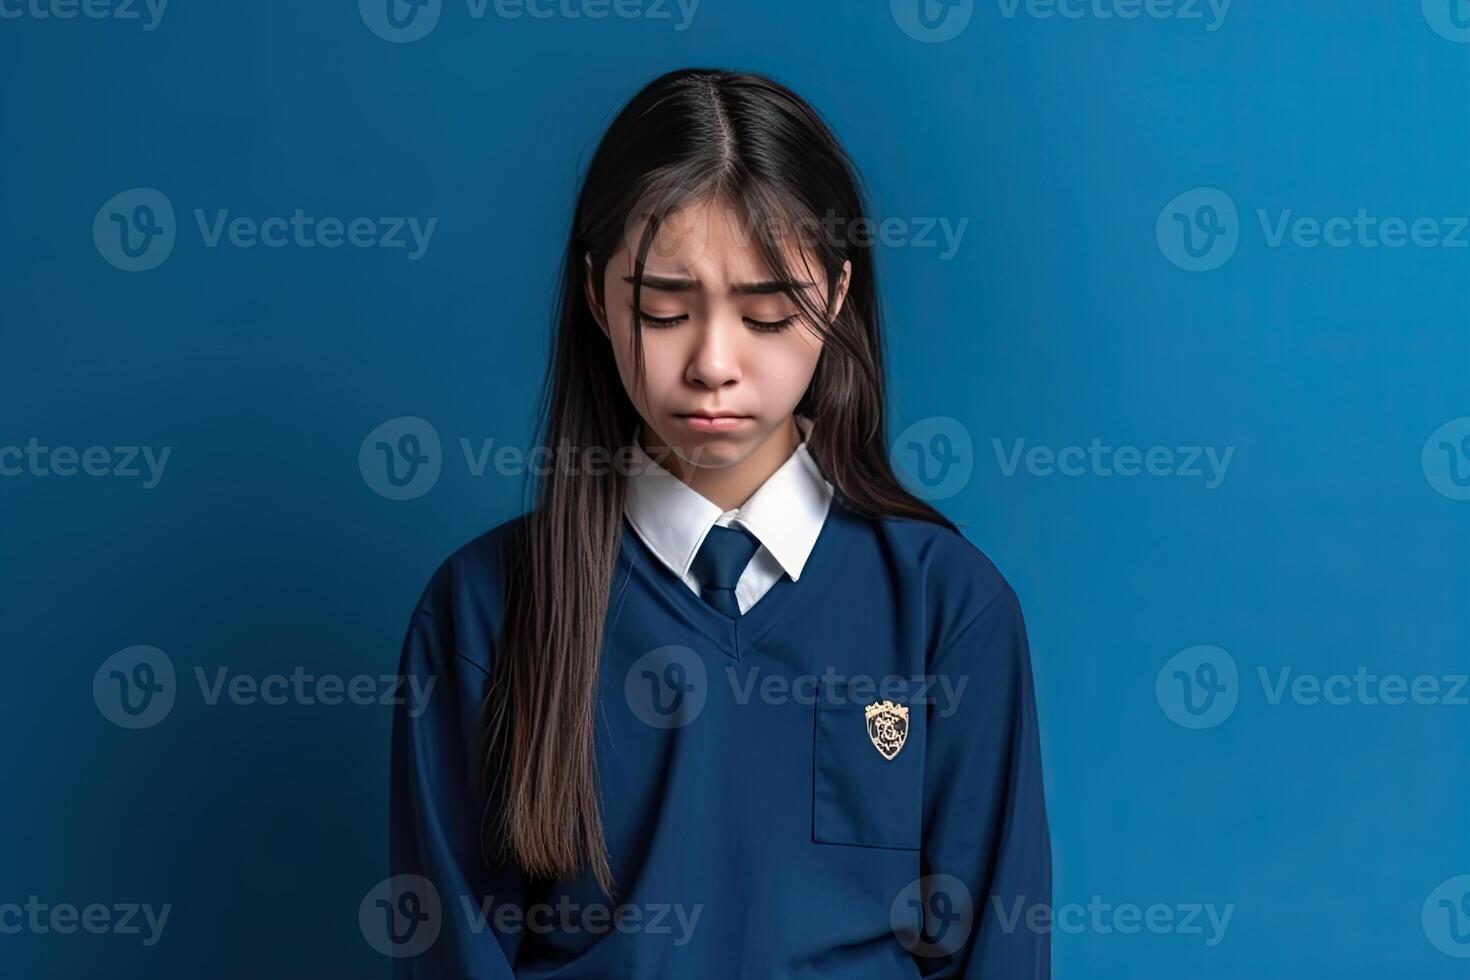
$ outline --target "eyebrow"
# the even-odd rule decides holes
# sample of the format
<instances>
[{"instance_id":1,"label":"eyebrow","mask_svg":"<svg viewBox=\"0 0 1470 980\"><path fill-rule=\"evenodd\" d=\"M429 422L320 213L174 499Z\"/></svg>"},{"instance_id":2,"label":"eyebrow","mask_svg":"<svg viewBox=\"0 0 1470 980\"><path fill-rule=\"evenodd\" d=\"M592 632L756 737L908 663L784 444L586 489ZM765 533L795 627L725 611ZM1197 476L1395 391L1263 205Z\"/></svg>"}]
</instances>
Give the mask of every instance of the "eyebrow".
<instances>
[{"instance_id":1,"label":"eyebrow","mask_svg":"<svg viewBox=\"0 0 1470 980\"><path fill-rule=\"evenodd\" d=\"M766 295L814 286L812 282L798 282L787 280L764 280L745 283L738 283L732 286L731 293L743 295ZM667 292L688 292L701 287L698 280L687 278L655 276L645 274L642 281L645 287ZM622 280L629 284L634 284L634 277L626 276Z\"/></svg>"}]
</instances>

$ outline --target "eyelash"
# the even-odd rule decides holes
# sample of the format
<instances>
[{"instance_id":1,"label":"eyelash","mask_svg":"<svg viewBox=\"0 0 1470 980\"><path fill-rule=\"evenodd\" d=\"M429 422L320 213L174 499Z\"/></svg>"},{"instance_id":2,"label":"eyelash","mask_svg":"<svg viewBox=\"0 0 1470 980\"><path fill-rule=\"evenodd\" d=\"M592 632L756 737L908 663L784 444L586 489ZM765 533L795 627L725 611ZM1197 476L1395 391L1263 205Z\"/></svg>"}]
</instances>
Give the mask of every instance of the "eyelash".
<instances>
[{"instance_id":1,"label":"eyelash","mask_svg":"<svg viewBox=\"0 0 1470 980\"><path fill-rule=\"evenodd\" d=\"M794 314L777 321L762 321L749 318L743 318L744 322L757 332L766 333L775 333L787 329L798 317ZM639 319L643 325L652 329L665 329L670 328L687 319L687 315L665 318L652 317L646 314L640 314Z\"/></svg>"}]
</instances>

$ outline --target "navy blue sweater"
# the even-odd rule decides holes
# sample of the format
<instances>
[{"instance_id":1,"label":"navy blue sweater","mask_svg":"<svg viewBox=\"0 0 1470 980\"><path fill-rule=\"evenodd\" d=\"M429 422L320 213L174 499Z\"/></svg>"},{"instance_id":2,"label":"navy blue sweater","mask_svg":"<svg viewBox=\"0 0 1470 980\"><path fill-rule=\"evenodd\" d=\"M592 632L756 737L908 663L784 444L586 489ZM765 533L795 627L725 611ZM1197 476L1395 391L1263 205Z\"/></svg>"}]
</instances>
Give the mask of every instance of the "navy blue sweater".
<instances>
[{"instance_id":1,"label":"navy blue sweater","mask_svg":"<svg viewBox=\"0 0 1470 980\"><path fill-rule=\"evenodd\" d=\"M1029 649L1017 597L990 561L964 537L939 525L903 518L867 519L835 500L799 582L784 577L742 617L733 621L695 595L651 554L624 520L599 674L596 755L604 828L618 894L605 898L588 871L568 881L531 880L481 848L484 801L471 788L474 745L504 608L509 521L456 551L433 575L412 617L402 652L402 674L436 685L421 714L399 707L392 741L391 894L364 912L364 928L382 928L404 978L882 978L934 976L1019 980L1050 977L1051 866Z\"/></svg>"}]
</instances>

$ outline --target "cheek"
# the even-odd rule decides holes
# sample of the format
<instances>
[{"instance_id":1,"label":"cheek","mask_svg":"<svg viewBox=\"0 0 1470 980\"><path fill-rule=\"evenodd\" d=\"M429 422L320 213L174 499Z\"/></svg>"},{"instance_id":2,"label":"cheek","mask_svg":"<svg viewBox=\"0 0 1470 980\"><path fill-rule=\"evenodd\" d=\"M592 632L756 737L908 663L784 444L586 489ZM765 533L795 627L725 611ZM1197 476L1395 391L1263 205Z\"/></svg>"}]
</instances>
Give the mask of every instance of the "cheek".
<instances>
[{"instance_id":1,"label":"cheek","mask_svg":"<svg viewBox=\"0 0 1470 980\"><path fill-rule=\"evenodd\" d=\"M787 332L761 352L756 371L764 377L763 386L767 388L768 395L794 406L805 392L815 371L821 350L820 342L798 328Z\"/></svg>"},{"instance_id":2,"label":"cheek","mask_svg":"<svg viewBox=\"0 0 1470 980\"><path fill-rule=\"evenodd\" d=\"M634 346L637 342L630 321L613 327L616 361L625 389L635 404L641 407L657 407L669 401L671 392L676 392L682 384L689 355L675 330L667 332L645 329L642 334L643 362L644 372L642 388L638 386Z\"/></svg>"},{"instance_id":3,"label":"cheek","mask_svg":"<svg viewBox=\"0 0 1470 980\"><path fill-rule=\"evenodd\" d=\"M655 398L680 384L684 375L688 360L688 354L679 330L665 331L645 329L643 333L643 349L646 375L649 388Z\"/></svg>"}]
</instances>

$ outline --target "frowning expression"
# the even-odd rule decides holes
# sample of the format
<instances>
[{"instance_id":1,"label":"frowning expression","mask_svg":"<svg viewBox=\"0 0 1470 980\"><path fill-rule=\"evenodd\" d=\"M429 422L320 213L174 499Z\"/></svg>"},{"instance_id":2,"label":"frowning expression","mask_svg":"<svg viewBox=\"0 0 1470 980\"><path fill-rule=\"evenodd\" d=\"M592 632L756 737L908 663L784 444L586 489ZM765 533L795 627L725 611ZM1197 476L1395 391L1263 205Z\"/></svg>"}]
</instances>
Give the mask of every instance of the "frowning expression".
<instances>
[{"instance_id":1,"label":"frowning expression","mask_svg":"<svg viewBox=\"0 0 1470 980\"><path fill-rule=\"evenodd\" d=\"M605 308L598 307L587 259L587 298L610 341L625 389L643 420L663 444L693 466L724 467L739 464L787 422L809 386L822 351L822 340L780 282L774 279L740 212L722 202L696 202L680 210L661 228L645 260L639 311L633 308L633 260L627 244L611 257L604 271ZM786 252L797 286L817 309L824 308L828 279L812 254L793 248ZM634 316L641 316L646 383L638 385L635 363ZM852 265L845 263L829 318L837 316L846 295ZM635 245L642 228L632 228L628 239Z\"/></svg>"}]
</instances>

